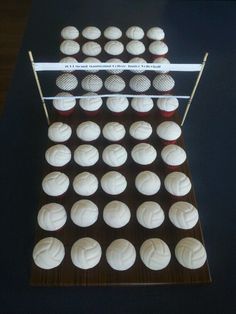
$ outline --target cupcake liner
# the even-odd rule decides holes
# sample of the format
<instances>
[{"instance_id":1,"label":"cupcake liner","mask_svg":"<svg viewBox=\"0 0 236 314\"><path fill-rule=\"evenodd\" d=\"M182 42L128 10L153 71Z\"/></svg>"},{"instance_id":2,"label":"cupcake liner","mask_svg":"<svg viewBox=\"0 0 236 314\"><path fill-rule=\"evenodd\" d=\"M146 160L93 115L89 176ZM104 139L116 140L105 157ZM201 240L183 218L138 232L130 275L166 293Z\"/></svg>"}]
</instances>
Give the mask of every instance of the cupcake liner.
<instances>
[{"instance_id":1,"label":"cupcake liner","mask_svg":"<svg viewBox=\"0 0 236 314\"><path fill-rule=\"evenodd\" d=\"M159 110L161 109L158 110L161 116L164 117L168 118L172 116L173 116L176 111L177 110L169 111Z\"/></svg>"},{"instance_id":2,"label":"cupcake liner","mask_svg":"<svg viewBox=\"0 0 236 314\"><path fill-rule=\"evenodd\" d=\"M66 117L69 116L75 112L75 107L74 107L69 110L64 111L58 110L56 110L58 113L59 114L62 116Z\"/></svg>"}]
</instances>

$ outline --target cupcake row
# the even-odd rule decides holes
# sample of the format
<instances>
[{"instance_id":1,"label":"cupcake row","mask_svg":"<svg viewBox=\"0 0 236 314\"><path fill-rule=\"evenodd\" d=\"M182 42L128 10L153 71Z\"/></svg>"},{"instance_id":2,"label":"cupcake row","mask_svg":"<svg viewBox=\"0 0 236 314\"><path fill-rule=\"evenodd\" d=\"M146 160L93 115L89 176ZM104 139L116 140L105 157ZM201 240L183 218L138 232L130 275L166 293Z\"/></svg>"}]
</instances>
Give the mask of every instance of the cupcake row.
<instances>
[{"instance_id":1,"label":"cupcake row","mask_svg":"<svg viewBox=\"0 0 236 314\"><path fill-rule=\"evenodd\" d=\"M123 146L119 144L111 144L106 146L101 154L102 160L105 164L111 167L118 167L122 166L127 162L128 156L127 150ZM69 148L62 144L58 144L52 146L48 148L45 154L46 161L53 167L62 167L68 164L71 160L72 154ZM74 160L79 166L84 167L90 167L95 165L99 160L99 154L98 150L95 146L88 144L82 144L77 147L73 154ZM143 142L134 146L131 150L131 157L134 162L140 165L145 166L152 164L157 158L157 151L152 145L148 143ZM185 162L186 158L186 154L183 148L175 144L171 144L166 146L162 149L161 154L162 159L167 165L172 167L172 169L179 166Z\"/></svg>"},{"instance_id":2,"label":"cupcake row","mask_svg":"<svg viewBox=\"0 0 236 314\"><path fill-rule=\"evenodd\" d=\"M172 76L168 74L160 74L156 75L152 81L144 74L135 74L132 78L127 80L116 74L111 75L107 77L104 81L96 74L87 74L81 81L80 87L85 91L90 92L98 92L104 87L107 91L115 93L120 93L128 86L133 92L140 93L146 92L152 87L159 92L164 93L170 92L175 86L175 82ZM56 78L56 86L60 89L64 91L70 91L74 90L80 86L78 86L79 82L77 78L74 74L68 73L63 73Z\"/></svg>"},{"instance_id":3,"label":"cupcake row","mask_svg":"<svg viewBox=\"0 0 236 314\"><path fill-rule=\"evenodd\" d=\"M88 26L83 29L81 33L84 38L88 40L96 40L102 36L102 33L100 29L94 26ZM126 30L125 34L128 39L135 40L140 40L144 38L145 34L144 30L138 26L131 26ZM79 38L80 34L79 30L73 26L67 26L62 29L61 33L61 37L66 40L74 40ZM104 30L103 35L106 39L111 40L116 40L122 38L122 33L121 29L115 26L109 26ZM147 38L151 40L163 40L165 36L163 29L159 27L153 27L148 29L146 33Z\"/></svg>"},{"instance_id":4,"label":"cupcake row","mask_svg":"<svg viewBox=\"0 0 236 314\"><path fill-rule=\"evenodd\" d=\"M67 220L67 214L65 208L61 205L57 203L49 203L43 206L42 206L38 213L37 220L40 227L41 228L46 231L55 231L61 229L65 224ZM188 230L193 228L197 223L199 218L198 211L193 205L187 202L179 201L171 206L168 213L169 219L174 226L183 230ZM74 203L70 211L70 217L74 224L82 228L90 227L97 222L99 214L99 208L95 203L87 199L81 199ZM155 229L161 226L165 219L164 211L158 203L153 201L147 201L139 205L136 211L136 219L141 226L148 229ZM104 207L102 215L103 217L103 221L110 227L117 229L124 227L130 222L131 215L131 211L127 205L120 201L116 200L110 202Z\"/></svg>"},{"instance_id":5,"label":"cupcake row","mask_svg":"<svg viewBox=\"0 0 236 314\"><path fill-rule=\"evenodd\" d=\"M70 179L64 172L54 171L45 176L42 182L43 191L49 196L57 197L65 194L69 187L70 183ZM192 185L188 176L182 172L175 171L166 175L164 182L164 186L167 192L173 196L181 197L186 195L190 192ZM134 180L134 186L139 193L146 196L152 196L158 193L161 187L161 181L158 175L152 171L145 170L138 173ZM108 171L101 177L100 184L101 188L106 194L116 196L114 195L119 195L127 189L128 184L125 176L121 173L117 171ZM81 196L91 196L95 194L99 187L99 181L93 173L86 171L84 171L75 176L72 183L75 193Z\"/></svg>"},{"instance_id":6,"label":"cupcake row","mask_svg":"<svg viewBox=\"0 0 236 314\"><path fill-rule=\"evenodd\" d=\"M56 97L61 97L53 100L53 106L58 112L60 114L64 116L68 116L72 114L76 105L76 100L73 95L67 92L61 92L56 95ZM89 93L82 95L86 98L79 98L79 106L83 109L86 114L90 115L96 115L102 108L103 100L97 93L89 92ZM145 115L151 111L154 107L154 100L150 97L132 97L130 103L130 105L134 112L141 116ZM156 105L161 115L165 117L171 117L175 112L179 106L179 102L177 98L173 97L168 98L160 98L156 101ZM108 97L105 102L106 106L109 111L116 115L120 115L126 111L129 107L129 101L127 97L121 96L119 97Z\"/></svg>"},{"instance_id":7,"label":"cupcake row","mask_svg":"<svg viewBox=\"0 0 236 314\"><path fill-rule=\"evenodd\" d=\"M75 267L84 270L90 269L98 265L102 256L102 248L98 241L89 237L77 239L72 246L70 252L71 261ZM49 270L59 266L63 261L65 254L65 248L62 242L56 238L52 237L48 237L40 240L35 246L33 252L33 260L38 267ZM144 265L149 269L155 271L159 271L166 268L169 264L171 260L171 253L167 244L161 238L151 238L144 241L140 247L139 251L139 255ZM133 244L126 239L121 238L112 241L106 249L105 255L106 257L106 261L113 270L120 271L124 271L129 269L134 265L137 258L136 250ZM180 240L175 247L175 256L179 264L188 269L197 269L203 266L206 261L206 252L204 247L200 241L194 238L187 237Z\"/></svg>"},{"instance_id":8,"label":"cupcake row","mask_svg":"<svg viewBox=\"0 0 236 314\"><path fill-rule=\"evenodd\" d=\"M94 141L98 139L102 133L103 137L108 140L114 142L122 140L125 136L126 132L124 125L118 122L110 122L106 123L101 132L100 126L96 123L92 121L85 121L80 123L76 129L76 133L78 138L83 141L90 142ZM174 144L180 136L182 132L181 128L176 122L172 121L164 121L158 125L156 129L156 133L159 138L163 140L163 144ZM72 129L68 124L60 122L53 122L48 129L48 136L51 141L58 143L67 142L65 141L69 140L72 134ZM153 129L150 123L145 121L135 121L129 128L129 135L136 140L145 140L149 138L153 132Z\"/></svg>"}]
</instances>

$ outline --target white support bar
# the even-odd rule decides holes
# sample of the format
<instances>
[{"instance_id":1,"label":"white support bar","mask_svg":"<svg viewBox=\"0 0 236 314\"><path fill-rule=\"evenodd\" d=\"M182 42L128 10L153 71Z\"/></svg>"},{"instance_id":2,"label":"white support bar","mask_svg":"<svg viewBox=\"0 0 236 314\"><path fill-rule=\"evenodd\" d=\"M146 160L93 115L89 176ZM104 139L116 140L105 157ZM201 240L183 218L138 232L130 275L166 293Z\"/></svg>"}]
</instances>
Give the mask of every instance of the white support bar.
<instances>
[{"instance_id":1,"label":"white support bar","mask_svg":"<svg viewBox=\"0 0 236 314\"><path fill-rule=\"evenodd\" d=\"M147 71L170 71L193 72L197 72L201 71L202 64L170 64L148 63L108 63L34 63L35 71L66 71L71 70L75 71L80 70L84 71L95 70L123 70L136 71L140 70Z\"/></svg>"},{"instance_id":2,"label":"white support bar","mask_svg":"<svg viewBox=\"0 0 236 314\"><path fill-rule=\"evenodd\" d=\"M58 96L52 97L44 97L44 100L63 99L76 99L91 98L95 98L99 97L103 98L108 97L124 97L131 98L135 97L140 98L175 98L184 99L188 99L191 97L189 96L183 96L165 95L143 95L125 94L103 94L99 95L100 94L93 96L94 95L85 96L61 97L56 97Z\"/></svg>"}]
</instances>

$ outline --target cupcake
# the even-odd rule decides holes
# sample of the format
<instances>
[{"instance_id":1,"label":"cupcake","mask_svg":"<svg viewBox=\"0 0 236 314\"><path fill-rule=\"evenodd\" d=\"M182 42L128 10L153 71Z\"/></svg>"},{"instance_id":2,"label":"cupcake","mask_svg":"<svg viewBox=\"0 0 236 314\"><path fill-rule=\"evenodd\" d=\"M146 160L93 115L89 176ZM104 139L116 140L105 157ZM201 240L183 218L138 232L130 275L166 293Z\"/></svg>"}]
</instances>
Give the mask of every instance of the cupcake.
<instances>
[{"instance_id":1,"label":"cupcake","mask_svg":"<svg viewBox=\"0 0 236 314\"><path fill-rule=\"evenodd\" d=\"M56 97L64 97L61 99L53 99L53 105L54 107L60 115L64 116L68 116L72 114L74 111L76 104L76 100L73 96L72 94L65 92L61 92L56 95Z\"/></svg>"},{"instance_id":2,"label":"cupcake","mask_svg":"<svg viewBox=\"0 0 236 314\"><path fill-rule=\"evenodd\" d=\"M84 90L90 92L97 92L102 88L103 84L103 82L101 78L95 74L90 74L88 75L82 79L81 85Z\"/></svg>"},{"instance_id":3,"label":"cupcake","mask_svg":"<svg viewBox=\"0 0 236 314\"><path fill-rule=\"evenodd\" d=\"M161 182L159 178L154 172L148 171L142 171L136 176L135 181L135 186L138 191L139 192L144 195L149 196L155 195L159 190L161 185Z\"/></svg>"},{"instance_id":4,"label":"cupcake","mask_svg":"<svg viewBox=\"0 0 236 314\"><path fill-rule=\"evenodd\" d=\"M57 77L56 82L56 86L60 89L65 91L69 91L73 90L77 87L78 83L78 81L75 75L68 73L64 73Z\"/></svg>"},{"instance_id":5,"label":"cupcake","mask_svg":"<svg viewBox=\"0 0 236 314\"><path fill-rule=\"evenodd\" d=\"M147 63L145 59L140 57L135 57L131 59L130 59L128 63L132 63L130 64L134 63L141 64L145 64ZM139 69L137 70L131 70L131 72L136 73L141 73L145 71L145 69Z\"/></svg>"},{"instance_id":6,"label":"cupcake","mask_svg":"<svg viewBox=\"0 0 236 314\"><path fill-rule=\"evenodd\" d=\"M74 40L78 38L79 36L79 32L77 28L73 26L67 26L63 28L61 32L61 37L65 40Z\"/></svg>"},{"instance_id":7,"label":"cupcake","mask_svg":"<svg viewBox=\"0 0 236 314\"><path fill-rule=\"evenodd\" d=\"M62 196L67 190L69 186L69 178L63 173L58 171L54 171L45 176L42 182L42 186L43 190L47 195L52 196Z\"/></svg>"},{"instance_id":8,"label":"cupcake","mask_svg":"<svg viewBox=\"0 0 236 314\"><path fill-rule=\"evenodd\" d=\"M133 97L131 101L131 106L132 108L138 116L144 116L150 113L150 112L153 107L154 106L153 101L151 97Z\"/></svg>"},{"instance_id":9,"label":"cupcake","mask_svg":"<svg viewBox=\"0 0 236 314\"><path fill-rule=\"evenodd\" d=\"M105 44L104 49L106 53L110 55L115 56L122 54L124 50L124 47L122 43L116 40L113 40L109 41Z\"/></svg>"},{"instance_id":10,"label":"cupcake","mask_svg":"<svg viewBox=\"0 0 236 314\"><path fill-rule=\"evenodd\" d=\"M86 167L92 166L96 164L99 158L99 154L98 149L93 146L88 144L85 144L78 146L74 153L74 159L75 161L79 166Z\"/></svg>"},{"instance_id":11,"label":"cupcake","mask_svg":"<svg viewBox=\"0 0 236 314\"><path fill-rule=\"evenodd\" d=\"M37 220L40 227L42 229L46 231L55 231L60 229L65 225L67 218L67 216L65 208L61 205L57 203L50 203L41 207L41 208L38 213Z\"/></svg>"},{"instance_id":12,"label":"cupcake","mask_svg":"<svg viewBox=\"0 0 236 314\"><path fill-rule=\"evenodd\" d=\"M186 154L184 150L184 149L179 146L174 144L171 144L166 146L162 149L161 154L162 160L163 160L165 164L167 164L169 168L174 169L176 168L185 162L186 158Z\"/></svg>"},{"instance_id":13,"label":"cupcake","mask_svg":"<svg viewBox=\"0 0 236 314\"><path fill-rule=\"evenodd\" d=\"M117 75L110 75L110 76L106 78L104 85L107 90L114 93L118 93L124 90L125 86L126 86L125 82L123 78Z\"/></svg>"},{"instance_id":14,"label":"cupcake","mask_svg":"<svg viewBox=\"0 0 236 314\"><path fill-rule=\"evenodd\" d=\"M157 102L157 106L161 115L164 117L171 117L175 112L179 105L179 102L177 98L175 97L170 97L166 98L158 98Z\"/></svg>"},{"instance_id":15,"label":"cupcake","mask_svg":"<svg viewBox=\"0 0 236 314\"><path fill-rule=\"evenodd\" d=\"M126 32L126 37L132 40L141 40L144 36L144 32L142 28L138 26L132 26L128 28Z\"/></svg>"},{"instance_id":16,"label":"cupcake","mask_svg":"<svg viewBox=\"0 0 236 314\"><path fill-rule=\"evenodd\" d=\"M60 48L60 50L62 54L71 56L72 55L77 55L80 50L80 46L76 41L72 40L65 40L61 43Z\"/></svg>"},{"instance_id":17,"label":"cupcake","mask_svg":"<svg viewBox=\"0 0 236 314\"><path fill-rule=\"evenodd\" d=\"M94 122L90 121L86 121L79 124L76 130L76 135L77 133L78 138L84 141L88 141L88 142L96 140L100 135L101 131L99 125Z\"/></svg>"},{"instance_id":18,"label":"cupcake","mask_svg":"<svg viewBox=\"0 0 236 314\"><path fill-rule=\"evenodd\" d=\"M199 217L198 210L191 204L187 202L180 201L175 203L170 207L169 212L169 218L173 225L178 228L180 229L187 230L191 229L197 224Z\"/></svg>"},{"instance_id":19,"label":"cupcake","mask_svg":"<svg viewBox=\"0 0 236 314\"><path fill-rule=\"evenodd\" d=\"M152 132L152 128L151 124L145 121L136 121L130 126L129 133L134 139L139 140L145 140L149 138L151 136Z\"/></svg>"},{"instance_id":20,"label":"cupcake","mask_svg":"<svg viewBox=\"0 0 236 314\"><path fill-rule=\"evenodd\" d=\"M173 121L165 121L158 125L158 126L156 130L157 134L162 140L164 145L173 144L176 142L176 141L180 136L182 132L180 126L176 123Z\"/></svg>"},{"instance_id":21,"label":"cupcake","mask_svg":"<svg viewBox=\"0 0 236 314\"><path fill-rule=\"evenodd\" d=\"M129 54L137 56L143 54L145 51L145 47L143 43L141 41L137 40L132 40L126 45L126 49Z\"/></svg>"},{"instance_id":22,"label":"cupcake","mask_svg":"<svg viewBox=\"0 0 236 314\"><path fill-rule=\"evenodd\" d=\"M128 224L130 220L131 216L130 210L126 204L120 201L114 200L116 201L112 201L106 205L103 211L103 218L106 224L111 227L116 229L121 228Z\"/></svg>"},{"instance_id":23,"label":"cupcake","mask_svg":"<svg viewBox=\"0 0 236 314\"><path fill-rule=\"evenodd\" d=\"M56 167L62 167L69 163L69 162L71 159L71 153L70 149L66 146L61 144L57 144L57 145L52 146L48 149L47 150L45 154L45 157L49 165Z\"/></svg>"},{"instance_id":24,"label":"cupcake","mask_svg":"<svg viewBox=\"0 0 236 314\"><path fill-rule=\"evenodd\" d=\"M123 165L127 160L128 155L126 150L122 145L116 144L111 144L104 149L102 154L102 158L105 164L106 164L111 167L119 167Z\"/></svg>"},{"instance_id":25,"label":"cupcake","mask_svg":"<svg viewBox=\"0 0 236 314\"><path fill-rule=\"evenodd\" d=\"M54 122L53 125L52 123L48 129L48 136L51 141L60 143L63 142L67 141L71 136L72 132L72 130L70 126L64 123L60 122Z\"/></svg>"},{"instance_id":26,"label":"cupcake","mask_svg":"<svg viewBox=\"0 0 236 314\"><path fill-rule=\"evenodd\" d=\"M153 27L149 29L146 34L147 38L151 40L163 40L165 38L165 34L162 28L158 27Z\"/></svg>"},{"instance_id":27,"label":"cupcake","mask_svg":"<svg viewBox=\"0 0 236 314\"><path fill-rule=\"evenodd\" d=\"M151 86L151 82L147 76L139 74L140 75L135 75L130 79L129 84L130 89L138 93L142 93L147 91Z\"/></svg>"},{"instance_id":28,"label":"cupcake","mask_svg":"<svg viewBox=\"0 0 236 314\"><path fill-rule=\"evenodd\" d=\"M145 202L141 204L138 208L136 213L136 217L140 225L141 225L145 228L150 229L159 228L157 227L161 226L164 221L165 217L164 212L161 207L157 202L151 201L145 201Z\"/></svg>"},{"instance_id":29,"label":"cupcake","mask_svg":"<svg viewBox=\"0 0 236 314\"><path fill-rule=\"evenodd\" d=\"M159 74L154 78L153 83L152 82L154 88L158 91L164 93L170 93L174 87L175 86L175 82L173 78L168 74Z\"/></svg>"},{"instance_id":30,"label":"cupcake","mask_svg":"<svg viewBox=\"0 0 236 314\"><path fill-rule=\"evenodd\" d=\"M92 225L97 221L99 212L97 207L96 204L89 200L85 199L82 199L74 203L71 209L70 215L73 222L75 224L80 227L88 227Z\"/></svg>"},{"instance_id":31,"label":"cupcake","mask_svg":"<svg viewBox=\"0 0 236 314\"><path fill-rule=\"evenodd\" d=\"M89 26L85 28L84 28L82 32L82 36L87 39L90 40L94 40L98 39L101 35L101 32L99 28L93 26Z\"/></svg>"},{"instance_id":32,"label":"cupcake","mask_svg":"<svg viewBox=\"0 0 236 314\"><path fill-rule=\"evenodd\" d=\"M108 97L106 101L106 105L109 110L115 115L120 115L128 108L129 104L129 102L127 98L122 96L118 97Z\"/></svg>"},{"instance_id":33,"label":"cupcake","mask_svg":"<svg viewBox=\"0 0 236 314\"><path fill-rule=\"evenodd\" d=\"M167 58L163 57L157 57L159 58L155 58L153 62L153 63L164 64L164 65L166 64L170 64L170 62ZM169 72L169 70L158 70L155 72L165 74Z\"/></svg>"},{"instance_id":34,"label":"cupcake","mask_svg":"<svg viewBox=\"0 0 236 314\"><path fill-rule=\"evenodd\" d=\"M105 62L110 63L116 63L121 64L124 62L118 58L112 58L108 60ZM121 69L116 69L118 68L114 69L107 70L108 73L115 74L119 74L123 72L125 70Z\"/></svg>"},{"instance_id":35,"label":"cupcake","mask_svg":"<svg viewBox=\"0 0 236 314\"><path fill-rule=\"evenodd\" d=\"M86 42L82 47L82 50L83 54L89 56L94 57L100 54L102 50L101 46L97 43L93 41L88 41L90 42Z\"/></svg>"},{"instance_id":36,"label":"cupcake","mask_svg":"<svg viewBox=\"0 0 236 314\"><path fill-rule=\"evenodd\" d=\"M131 152L131 156L135 163L139 164L140 165L148 165L154 162L157 156L157 153L154 147L151 145L147 143L141 143L134 146Z\"/></svg>"},{"instance_id":37,"label":"cupcake","mask_svg":"<svg viewBox=\"0 0 236 314\"><path fill-rule=\"evenodd\" d=\"M97 64L102 62L98 59L94 57L88 57L84 59L83 63L95 63L94 67L95 67L94 69L85 70L87 71L85 72L95 73L99 71L100 70L96 69L96 65Z\"/></svg>"},{"instance_id":38,"label":"cupcake","mask_svg":"<svg viewBox=\"0 0 236 314\"><path fill-rule=\"evenodd\" d=\"M116 171L110 171L103 175L101 179L101 184L102 190L106 193L110 195L118 195L125 191L127 184L126 178L120 173Z\"/></svg>"},{"instance_id":39,"label":"cupcake","mask_svg":"<svg viewBox=\"0 0 236 314\"><path fill-rule=\"evenodd\" d=\"M84 196L88 196L92 195L97 191L98 187L98 181L95 175L91 173L87 172L83 172L79 174L74 178L73 185L74 191L79 195Z\"/></svg>"},{"instance_id":40,"label":"cupcake","mask_svg":"<svg viewBox=\"0 0 236 314\"><path fill-rule=\"evenodd\" d=\"M101 107L103 102L101 97L100 97L95 93L89 92L89 93L82 95L84 96L88 96L88 98L81 98L79 101L80 106L88 116L93 116L97 114L98 114L99 110ZM92 97L92 98L90 97L91 95Z\"/></svg>"},{"instance_id":41,"label":"cupcake","mask_svg":"<svg viewBox=\"0 0 236 314\"><path fill-rule=\"evenodd\" d=\"M66 57L62 58L59 62L60 63L78 63L78 61L73 57ZM68 69L67 69L62 72L71 72L75 71L73 70L74 69L70 70L68 65Z\"/></svg>"},{"instance_id":42,"label":"cupcake","mask_svg":"<svg viewBox=\"0 0 236 314\"><path fill-rule=\"evenodd\" d=\"M104 31L104 37L109 40L116 40L122 37L122 32L118 27L112 26L107 27Z\"/></svg>"},{"instance_id":43,"label":"cupcake","mask_svg":"<svg viewBox=\"0 0 236 314\"><path fill-rule=\"evenodd\" d=\"M184 173L180 172L171 172L165 177L164 184L165 188L171 195L179 197L179 196L183 196L187 195L190 191L192 186L191 183L190 179Z\"/></svg>"},{"instance_id":44,"label":"cupcake","mask_svg":"<svg viewBox=\"0 0 236 314\"><path fill-rule=\"evenodd\" d=\"M163 57L167 54L168 50L168 47L163 41L157 40L153 41L149 46L149 51L153 56L154 58L162 56Z\"/></svg>"},{"instance_id":45,"label":"cupcake","mask_svg":"<svg viewBox=\"0 0 236 314\"><path fill-rule=\"evenodd\" d=\"M124 138L125 134L126 133L125 128L121 123L117 122L108 122L103 128L102 133L105 139L112 142L117 142Z\"/></svg>"}]
</instances>

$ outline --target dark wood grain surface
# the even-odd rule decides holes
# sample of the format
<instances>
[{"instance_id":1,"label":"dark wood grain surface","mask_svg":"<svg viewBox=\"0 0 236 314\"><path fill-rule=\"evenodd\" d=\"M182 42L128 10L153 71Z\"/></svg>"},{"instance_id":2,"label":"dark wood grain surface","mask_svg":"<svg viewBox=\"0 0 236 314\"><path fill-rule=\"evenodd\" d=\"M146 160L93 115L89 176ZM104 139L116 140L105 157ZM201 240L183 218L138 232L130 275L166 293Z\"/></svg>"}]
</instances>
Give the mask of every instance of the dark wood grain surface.
<instances>
[{"instance_id":1,"label":"dark wood grain surface","mask_svg":"<svg viewBox=\"0 0 236 314\"><path fill-rule=\"evenodd\" d=\"M0 66L0 114L2 113L6 96L9 86L10 81L12 76L14 67L16 62L18 52L20 48L22 39L24 32L30 7L31 5L31 0L12 0L8 1L0 1Z\"/></svg>"}]
</instances>

